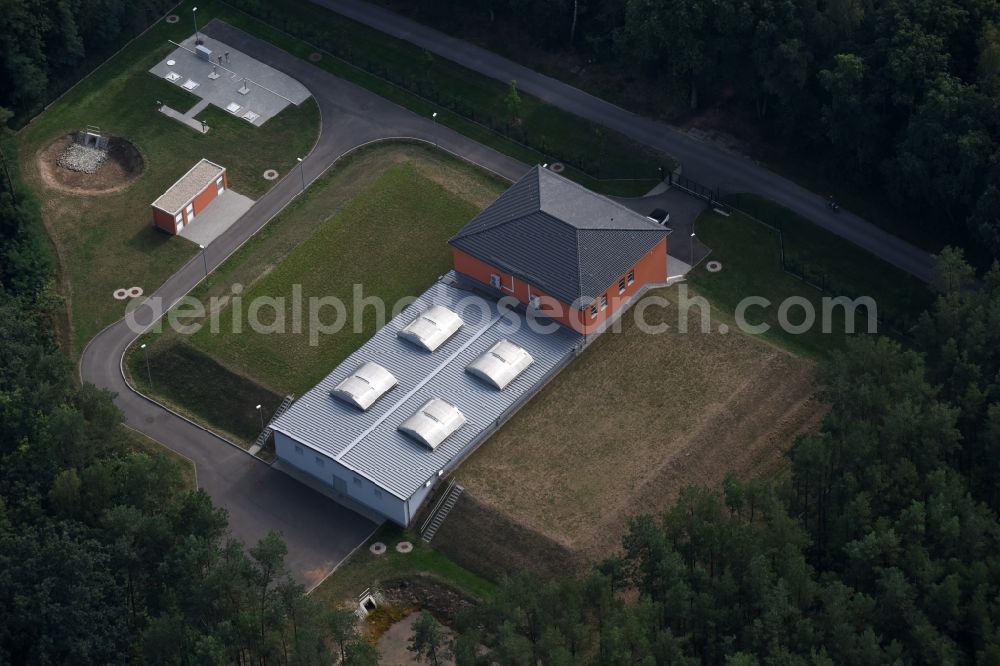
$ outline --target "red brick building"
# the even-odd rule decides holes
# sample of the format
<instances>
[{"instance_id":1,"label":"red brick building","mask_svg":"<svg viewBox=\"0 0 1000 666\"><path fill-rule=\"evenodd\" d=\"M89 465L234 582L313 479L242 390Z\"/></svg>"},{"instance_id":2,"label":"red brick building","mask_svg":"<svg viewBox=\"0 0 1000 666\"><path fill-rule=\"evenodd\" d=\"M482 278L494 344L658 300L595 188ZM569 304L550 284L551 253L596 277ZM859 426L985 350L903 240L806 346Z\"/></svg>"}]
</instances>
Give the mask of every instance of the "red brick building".
<instances>
[{"instance_id":1,"label":"red brick building","mask_svg":"<svg viewBox=\"0 0 1000 666\"><path fill-rule=\"evenodd\" d=\"M152 204L153 216L153 225L171 234L177 234L186 226L194 222L195 218L218 196L228 188L227 172L225 168L206 159L202 159L176 182Z\"/></svg>"},{"instance_id":2,"label":"red brick building","mask_svg":"<svg viewBox=\"0 0 1000 666\"><path fill-rule=\"evenodd\" d=\"M451 239L456 273L498 296L510 296L586 336L594 332L646 285L667 281L667 244L670 231L628 208L541 167L536 167L498 198Z\"/></svg>"}]
</instances>

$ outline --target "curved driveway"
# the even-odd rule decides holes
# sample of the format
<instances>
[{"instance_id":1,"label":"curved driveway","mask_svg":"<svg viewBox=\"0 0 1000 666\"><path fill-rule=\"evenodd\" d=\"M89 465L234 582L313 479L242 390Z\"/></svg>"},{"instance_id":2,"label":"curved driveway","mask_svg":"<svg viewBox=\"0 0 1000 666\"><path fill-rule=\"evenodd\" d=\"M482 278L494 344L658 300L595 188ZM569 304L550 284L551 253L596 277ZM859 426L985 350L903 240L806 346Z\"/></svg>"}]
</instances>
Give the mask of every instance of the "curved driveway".
<instances>
[{"instance_id":1,"label":"curved driveway","mask_svg":"<svg viewBox=\"0 0 1000 666\"><path fill-rule=\"evenodd\" d=\"M708 187L719 188L724 192L752 192L769 198L801 214L827 230L856 244L886 261L926 281L931 280L932 256L845 210L835 213L828 209L825 199L748 159L725 151L712 144L698 140L663 123L643 117L465 41L458 39L362 0L311 0L316 3L373 28L417 45L435 54L485 75L506 82L515 79L520 89L566 111L603 125L637 141L673 156L683 165L684 174Z\"/></svg>"},{"instance_id":2,"label":"curved driveway","mask_svg":"<svg viewBox=\"0 0 1000 666\"><path fill-rule=\"evenodd\" d=\"M122 355L138 334L122 319L103 330L85 347L80 364L81 379L116 393L115 403L124 412L126 424L194 461L200 487L210 494L216 504L228 510L232 534L251 545L272 530L281 533L290 547L287 562L295 578L310 587L319 582L375 529L376 523L346 508L132 390L122 377L121 366ZM273 46L226 24L213 21L202 30L208 34L295 78L308 88L319 104L322 123L320 138L302 165L307 182L312 182L345 153L365 143L385 138L408 137L439 142L441 147L512 180L526 172L527 166L416 115L372 93L340 79ZM210 269L214 269L258 231L302 190L300 176L293 171L285 176L204 252ZM148 326L156 319L150 303L162 302L164 311L204 279L205 271L199 254L177 271L134 314L135 321Z\"/></svg>"}]
</instances>

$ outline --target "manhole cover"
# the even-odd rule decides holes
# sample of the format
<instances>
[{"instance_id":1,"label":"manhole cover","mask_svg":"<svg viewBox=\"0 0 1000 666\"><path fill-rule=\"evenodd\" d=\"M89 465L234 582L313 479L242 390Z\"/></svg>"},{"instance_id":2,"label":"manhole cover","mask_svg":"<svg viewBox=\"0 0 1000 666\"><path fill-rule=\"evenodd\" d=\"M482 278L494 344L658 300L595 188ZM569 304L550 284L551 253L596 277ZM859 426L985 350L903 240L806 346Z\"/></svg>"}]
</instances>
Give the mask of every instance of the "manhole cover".
<instances>
[{"instance_id":1,"label":"manhole cover","mask_svg":"<svg viewBox=\"0 0 1000 666\"><path fill-rule=\"evenodd\" d=\"M380 542L374 542L370 547L370 551L375 555L381 555L385 553L387 548L385 543Z\"/></svg>"},{"instance_id":2,"label":"manhole cover","mask_svg":"<svg viewBox=\"0 0 1000 666\"><path fill-rule=\"evenodd\" d=\"M263 178L267 180L274 180L278 178L278 171L273 169L268 169L263 172Z\"/></svg>"},{"instance_id":3,"label":"manhole cover","mask_svg":"<svg viewBox=\"0 0 1000 666\"><path fill-rule=\"evenodd\" d=\"M140 287L136 286L128 289L127 291L129 297L134 298L142 296L144 290Z\"/></svg>"},{"instance_id":4,"label":"manhole cover","mask_svg":"<svg viewBox=\"0 0 1000 666\"><path fill-rule=\"evenodd\" d=\"M565 165L560 162L554 162L549 165L550 170L556 173L562 173L565 169Z\"/></svg>"},{"instance_id":5,"label":"manhole cover","mask_svg":"<svg viewBox=\"0 0 1000 666\"><path fill-rule=\"evenodd\" d=\"M712 260L706 263L706 270L712 273L716 273L722 271L722 266L721 262Z\"/></svg>"},{"instance_id":6,"label":"manhole cover","mask_svg":"<svg viewBox=\"0 0 1000 666\"><path fill-rule=\"evenodd\" d=\"M129 297L128 289L122 288L118 288L113 293L113 297L117 300L124 300Z\"/></svg>"},{"instance_id":7,"label":"manhole cover","mask_svg":"<svg viewBox=\"0 0 1000 666\"><path fill-rule=\"evenodd\" d=\"M309 60L313 62L317 62L321 60L323 55L318 52L312 52L309 56Z\"/></svg>"},{"instance_id":8,"label":"manhole cover","mask_svg":"<svg viewBox=\"0 0 1000 666\"><path fill-rule=\"evenodd\" d=\"M413 550L413 546L411 542L405 541L397 543L396 548L397 552L405 554L409 553Z\"/></svg>"},{"instance_id":9,"label":"manhole cover","mask_svg":"<svg viewBox=\"0 0 1000 666\"><path fill-rule=\"evenodd\" d=\"M169 14L171 15L166 16L165 21L170 24L174 24L179 22L180 18L178 15L174 14Z\"/></svg>"}]
</instances>

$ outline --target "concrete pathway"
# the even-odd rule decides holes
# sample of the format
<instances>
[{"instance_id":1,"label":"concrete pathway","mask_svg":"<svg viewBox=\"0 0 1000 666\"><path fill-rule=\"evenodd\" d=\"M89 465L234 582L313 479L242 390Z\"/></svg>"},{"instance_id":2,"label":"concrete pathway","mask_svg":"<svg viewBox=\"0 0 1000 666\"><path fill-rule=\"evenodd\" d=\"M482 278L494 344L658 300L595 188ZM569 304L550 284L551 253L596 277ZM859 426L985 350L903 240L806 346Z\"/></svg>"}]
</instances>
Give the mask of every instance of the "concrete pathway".
<instances>
[{"instance_id":1,"label":"concrete pathway","mask_svg":"<svg viewBox=\"0 0 1000 666\"><path fill-rule=\"evenodd\" d=\"M228 188L215 199L187 225L182 230L178 235L197 244L207 247L241 218L254 204L253 200Z\"/></svg>"},{"instance_id":2,"label":"concrete pathway","mask_svg":"<svg viewBox=\"0 0 1000 666\"><path fill-rule=\"evenodd\" d=\"M231 533L247 543L254 543L270 531L280 532L289 545L288 565L295 578L310 587L318 583L377 527L374 522L335 502L134 391L125 381L121 369L122 355L137 335L122 319L104 329L84 349L79 367L82 379L116 394L115 403L123 411L126 424L194 461L200 487L210 494L217 505L228 510ZM528 166L419 116L228 25L212 21L203 31L296 79L314 95L320 109L323 132L302 165L307 183L311 183L345 154L365 144L389 138L409 137L432 143L438 141L441 148L513 181L527 171ZM283 178L213 242L163 283L135 313L134 321L147 326L155 321L154 302L169 308L205 278L204 260L213 271L302 191L297 168Z\"/></svg>"},{"instance_id":3,"label":"concrete pathway","mask_svg":"<svg viewBox=\"0 0 1000 666\"><path fill-rule=\"evenodd\" d=\"M684 174L708 187L718 188L725 193L750 192L762 195L795 211L835 234L856 244L886 261L926 281L932 277L932 256L845 210L835 213L828 208L824 196L815 194L754 162L697 139L661 122L637 115L558 80L541 74L484 49L438 31L361 0L312 0L314 2L368 26L417 45L433 53L500 81L516 80L520 89L557 107L610 128L641 143L674 156L682 164Z\"/></svg>"},{"instance_id":4,"label":"concrete pathway","mask_svg":"<svg viewBox=\"0 0 1000 666\"><path fill-rule=\"evenodd\" d=\"M178 111L166 105L159 106L159 112L170 118L187 126L202 134L207 133L210 128L199 121L193 118L193 114L199 111L191 111L184 113Z\"/></svg>"}]
</instances>

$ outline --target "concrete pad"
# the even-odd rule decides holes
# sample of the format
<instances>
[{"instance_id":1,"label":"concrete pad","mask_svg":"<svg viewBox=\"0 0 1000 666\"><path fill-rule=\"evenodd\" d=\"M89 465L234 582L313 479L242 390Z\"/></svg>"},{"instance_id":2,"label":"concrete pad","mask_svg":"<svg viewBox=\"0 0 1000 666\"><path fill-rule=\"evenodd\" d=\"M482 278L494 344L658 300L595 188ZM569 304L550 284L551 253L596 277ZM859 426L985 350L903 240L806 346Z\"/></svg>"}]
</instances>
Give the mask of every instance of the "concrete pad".
<instances>
[{"instance_id":1,"label":"concrete pad","mask_svg":"<svg viewBox=\"0 0 1000 666\"><path fill-rule=\"evenodd\" d=\"M253 200L230 189L228 189L215 199L185 227L178 235L200 245L207 246L222 234L244 214L254 204Z\"/></svg>"},{"instance_id":2,"label":"concrete pad","mask_svg":"<svg viewBox=\"0 0 1000 666\"><path fill-rule=\"evenodd\" d=\"M308 90L296 80L248 55L202 34L203 45L212 51L212 62L203 60L194 52L195 40L192 35L165 58L149 70L154 75L188 89L195 95L223 110L235 101L243 108L239 116L259 127L290 104L299 105L310 97ZM218 56L223 58L221 65Z\"/></svg>"}]
</instances>

